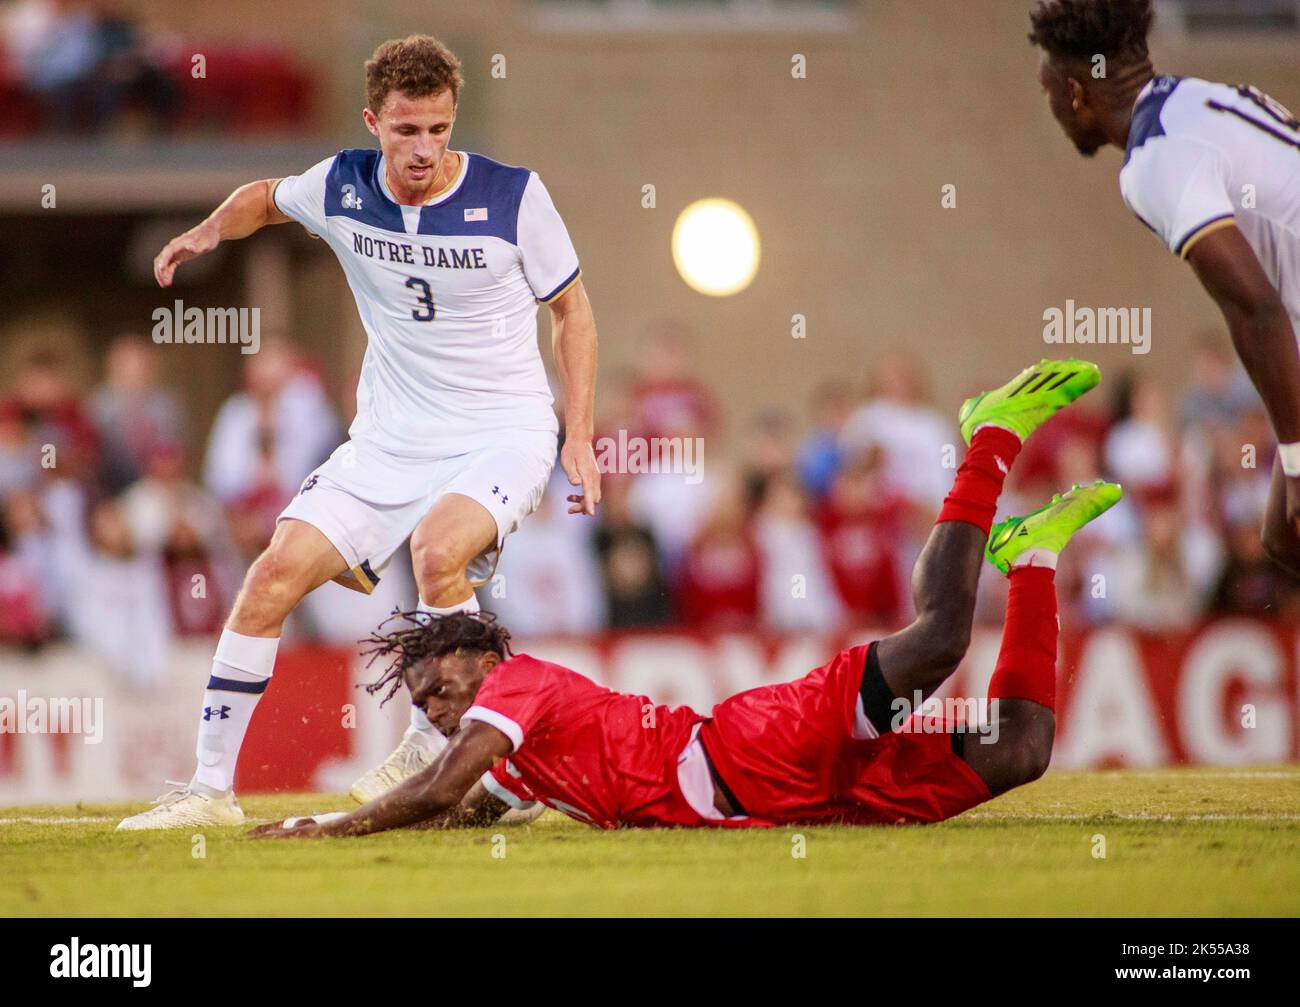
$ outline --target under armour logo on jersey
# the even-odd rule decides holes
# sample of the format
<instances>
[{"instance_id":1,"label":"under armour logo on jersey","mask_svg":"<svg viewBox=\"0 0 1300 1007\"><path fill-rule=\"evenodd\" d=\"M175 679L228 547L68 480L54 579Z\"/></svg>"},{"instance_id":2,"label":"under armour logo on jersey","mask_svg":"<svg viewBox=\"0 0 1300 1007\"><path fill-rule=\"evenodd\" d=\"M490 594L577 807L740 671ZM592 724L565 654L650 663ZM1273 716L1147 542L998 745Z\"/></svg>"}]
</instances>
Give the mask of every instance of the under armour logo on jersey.
<instances>
[{"instance_id":1,"label":"under armour logo on jersey","mask_svg":"<svg viewBox=\"0 0 1300 1007\"><path fill-rule=\"evenodd\" d=\"M478 208L470 208L464 210L463 218L465 222L479 222L488 220L488 210L485 206Z\"/></svg>"},{"instance_id":2,"label":"under armour logo on jersey","mask_svg":"<svg viewBox=\"0 0 1300 1007\"><path fill-rule=\"evenodd\" d=\"M229 712L231 707L224 705L219 707L204 707L203 720L210 721L214 716L218 719L229 719Z\"/></svg>"},{"instance_id":3,"label":"under armour logo on jersey","mask_svg":"<svg viewBox=\"0 0 1300 1007\"><path fill-rule=\"evenodd\" d=\"M501 503L506 504L508 501L508 495L501 493L499 485L492 488L492 494L495 496L500 496Z\"/></svg>"},{"instance_id":4,"label":"under armour logo on jersey","mask_svg":"<svg viewBox=\"0 0 1300 1007\"><path fill-rule=\"evenodd\" d=\"M362 200L356 193L356 189L354 185L350 184L345 184L341 190L341 204L343 208L350 209L362 209Z\"/></svg>"},{"instance_id":5,"label":"under armour logo on jersey","mask_svg":"<svg viewBox=\"0 0 1300 1007\"><path fill-rule=\"evenodd\" d=\"M304 481L299 493L305 493L314 487L318 481L318 475L313 475Z\"/></svg>"}]
</instances>

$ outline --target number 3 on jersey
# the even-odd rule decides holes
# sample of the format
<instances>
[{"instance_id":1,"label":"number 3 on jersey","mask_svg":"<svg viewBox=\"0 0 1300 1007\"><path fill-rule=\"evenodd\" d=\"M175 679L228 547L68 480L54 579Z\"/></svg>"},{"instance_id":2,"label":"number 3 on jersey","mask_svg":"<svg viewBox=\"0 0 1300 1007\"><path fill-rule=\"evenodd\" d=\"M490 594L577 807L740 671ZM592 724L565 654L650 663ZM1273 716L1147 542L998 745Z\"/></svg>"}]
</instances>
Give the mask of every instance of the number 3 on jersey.
<instances>
[{"instance_id":1,"label":"number 3 on jersey","mask_svg":"<svg viewBox=\"0 0 1300 1007\"><path fill-rule=\"evenodd\" d=\"M436 309L430 286L426 281L417 277L408 277L404 286L410 289L418 291L417 301L421 308L411 310L411 316L415 321L432 321L436 315Z\"/></svg>"}]
</instances>

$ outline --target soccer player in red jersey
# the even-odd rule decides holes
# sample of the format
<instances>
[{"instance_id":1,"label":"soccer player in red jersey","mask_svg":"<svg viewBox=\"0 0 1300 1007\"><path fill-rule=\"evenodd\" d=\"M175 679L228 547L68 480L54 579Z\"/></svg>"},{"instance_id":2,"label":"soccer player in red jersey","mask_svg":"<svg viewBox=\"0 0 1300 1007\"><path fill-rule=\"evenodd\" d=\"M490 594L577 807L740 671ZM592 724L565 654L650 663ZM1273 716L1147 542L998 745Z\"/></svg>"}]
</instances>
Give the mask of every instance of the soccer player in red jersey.
<instances>
[{"instance_id":1,"label":"soccer player in red jersey","mask_svg":"<svg viewBox=\"0 0 1300 1007\"><path fill-rule=\"evenodd\" d=\"M748 690L719 703L708 716L687 708L658 706L642 696L614 692L567 668L509 650L509 633L489 615L462 613L440 616L374 639L377 652L393 661L371 689L393 695L405 684L414 702L452 740L428 768L350 814L265 825L253 832L260 837L357 836L393 828L486 825L511 808L538 802L598 827L638 826L739 827L826 823L874 824L935 822L952 816L1041 775L1049 763L1055 730L1054 699L1058 621L1053 581L1056 557L1074 532L1118 501L1121 488L1105 483L1076 487L1033 514L993 525L998 495L1024 439L1043 421L1097 384L1100 372L1089 362L1044 360L1001 388L967 401L959 419L969 448L913 574L917 619L893 636L845 650L800 680ZM989 688L989 724L925 723L915 698L930 696L956 668L968 646L981 561L986 558L1010 577L1010 594L1002 647Z\"/></svg>"}]
</instances>

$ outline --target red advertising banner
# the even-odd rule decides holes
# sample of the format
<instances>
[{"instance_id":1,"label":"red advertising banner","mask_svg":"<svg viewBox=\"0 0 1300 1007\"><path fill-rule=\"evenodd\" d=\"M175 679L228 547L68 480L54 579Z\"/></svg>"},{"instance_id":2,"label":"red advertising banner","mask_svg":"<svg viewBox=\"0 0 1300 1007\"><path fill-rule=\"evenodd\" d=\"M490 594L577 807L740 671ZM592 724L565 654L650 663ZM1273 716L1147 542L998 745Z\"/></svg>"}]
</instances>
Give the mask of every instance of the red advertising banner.
<instances>
[{"instance_id":1,"label":"red advertising banner","mask_svg":"<svg viewBox=\"0 0 1300 1007\"><path fill-rule=\"evenodd\" d=\"M1065 631L1058 659L1058 732L1052 766L1073 769L1159 766L1172 764L1243 765L1300 761L1300 687L1297 680L1297 629L1278 622L1232 619L1207 623L1185 633L1153 635L1116 627ZM142 692L118 684L71 649L0 661L0 805L150 797L165 779L187 779L192 771L195 724L212 651L206 642L174 654L174 675L165 687ZM361 687L377 675L352 649L282 646L271 685L257 709L240 761L237 786L241 792L296 790L346 791L354 779L387 756L409 719L404 693L384 707ZM711 637L673 632L521 641L517 649L565 664L613 688L705 711L736 691L802 675L841 648L872 636L771 638L744 633ZM977 630L966 659L937 698L983 698L996 660L1001 633L993 628ZM30 718L36 703L81 703L87 720L71 735Z\"/></svg>"}]
</instances>

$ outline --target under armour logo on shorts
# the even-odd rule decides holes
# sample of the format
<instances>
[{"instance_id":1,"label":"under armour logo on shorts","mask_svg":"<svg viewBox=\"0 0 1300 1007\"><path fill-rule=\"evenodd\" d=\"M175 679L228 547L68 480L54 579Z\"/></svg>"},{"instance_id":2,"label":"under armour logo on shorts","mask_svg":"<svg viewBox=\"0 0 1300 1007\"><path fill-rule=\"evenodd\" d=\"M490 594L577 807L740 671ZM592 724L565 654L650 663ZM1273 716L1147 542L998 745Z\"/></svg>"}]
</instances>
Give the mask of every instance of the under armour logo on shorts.
<instances>
[{"instance_id":1,"label":"under armour logo on shorts","mask_svg":"<svg viewBox=\"0 0 1300 1007\"><path fill-rule=\"evenodd\" d=\"M504 504L508 502L508 496L501 493L499 485L492 488L492 494L495 496L500 496L501 503Z\"/></svg>"},{"instance_id":2,"label":"under armour logo on shorts","mask_svg":"<svg viewBox=\"0 0 1300 1007\"><path fill-rule=\"evenodd\" d=\"M224 705L219 707L204 707L203 720L209 721L215 716L219 719L229 719L229 712L231 707Z\"/></svg>"}]
</instances>

